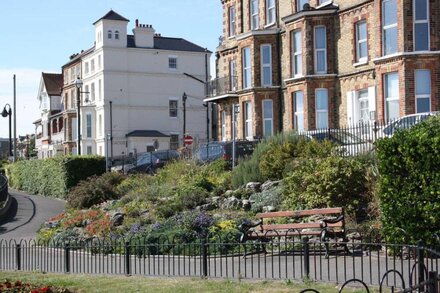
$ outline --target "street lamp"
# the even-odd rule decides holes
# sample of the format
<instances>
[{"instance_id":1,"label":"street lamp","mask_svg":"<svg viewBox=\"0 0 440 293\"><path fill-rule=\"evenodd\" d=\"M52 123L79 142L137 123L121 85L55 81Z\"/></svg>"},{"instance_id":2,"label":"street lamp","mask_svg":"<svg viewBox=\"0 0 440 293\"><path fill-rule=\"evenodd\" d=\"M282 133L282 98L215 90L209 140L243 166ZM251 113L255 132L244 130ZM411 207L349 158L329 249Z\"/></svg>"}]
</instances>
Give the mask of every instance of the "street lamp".
<instances>
[{"instance_id":1,"label":"street lamp","mask_svg":"<svg viewBox=\"0 0 440 293\"><path fill-rule=\"evenodd\" d=\"M185 92L184 92L182 96L183 106L183 146L185 146L185 142L186 128L186 104L187 96Z\"/></svg>"},{"instance_id":2,"label":"street lamp","mask_svg":"<svg viewBox=\"0 0 440 293\"><path fill-rule=\"evenodd\" d=\"M11 124L12 110L10 105L8 104L6 104L1 114L3 118L9 116L9 156L11 157L13 156L12 151L12 145L11 128ZM8 108L10 110L7 110L7 106ZM15 158L14 156L14 160L15 162Z\"/></svg>"},{"instance_id":3,"label":"street lamp","mask_svg":"<svg viewBox=\"0 0 440 293\"><path fill-rule=\"evenodd\" d=\"M80 155L81 155L81 124L80 109L81 103L80 98L81 90L83 83L79 76L78 76L74 83L77 89L77 100L76 98L77 106L77 154Z\"/></svg>"}]
</instances>

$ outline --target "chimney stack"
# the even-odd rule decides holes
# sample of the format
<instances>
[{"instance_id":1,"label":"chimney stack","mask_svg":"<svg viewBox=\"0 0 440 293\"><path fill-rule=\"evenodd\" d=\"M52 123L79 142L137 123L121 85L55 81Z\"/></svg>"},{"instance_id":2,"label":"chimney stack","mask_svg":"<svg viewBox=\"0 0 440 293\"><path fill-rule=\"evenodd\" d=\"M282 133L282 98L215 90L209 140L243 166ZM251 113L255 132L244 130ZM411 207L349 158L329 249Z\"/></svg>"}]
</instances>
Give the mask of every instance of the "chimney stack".
<instances>
[{"instance_id":1,"label":"chimney stack","mask_svg":"<svg viewBox=\"0 0 440 293\"><path fill-rule=\"evenodd\" d=\"M140 24L137 18L135 22L135 27L133 30L134 37L135 41L135 45L136 47L140 47L153 48L154 46L154 40L155 32L154 28L150 25Z\"/></svg>"}]
</instances>

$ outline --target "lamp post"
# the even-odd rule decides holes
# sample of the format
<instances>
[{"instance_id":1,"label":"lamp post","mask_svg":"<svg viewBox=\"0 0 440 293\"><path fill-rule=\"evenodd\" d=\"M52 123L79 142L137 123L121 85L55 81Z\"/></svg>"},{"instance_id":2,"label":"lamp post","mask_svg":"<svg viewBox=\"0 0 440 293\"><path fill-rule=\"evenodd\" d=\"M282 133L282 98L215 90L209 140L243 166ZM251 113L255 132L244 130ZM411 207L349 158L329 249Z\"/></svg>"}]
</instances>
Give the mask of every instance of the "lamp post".
<instances>
[{"instance_id":1,"label":"lamp post","mask_svg":"<svg viewBox=\"0 0 440 293\"><path fill-rule=\"evenodd\" d=\"M186 128L186 104L187 96L185 92L184 92L182 96L183 106L183 146L185 146L185 142Z\"/></svg>"},{"instance_id":2,"label":"lamp post","mask_svg":"<svg viewBox=\"0 0 440 293\"><path fill-rule=\"evenodd\" d=\"M11 124L12 110L10 105L8 104L6 104L1 114L3 118L9 116L9 156L11 157L13 156L12 149L12 145L11 128ZM14 156L14 160L15 162L15 158ZM8 106L8 111L7 109Z\"/></svg>"},{"instance_id":3,"label":"lamp post","mask_svg":"<svg viewBox=\"0 0 440 293\"><path fill-rule=\"evenodd\" d=\"M77 154L80 155L81 155L81 122L80 112L81 100L80 98L81 90L83 83L79 76L78 76L74 83L77 89L76 93L77 111Z\"/></svg>"},{"instance_id":4,"label":"lamp post","mask_svg":"<svg viewBox=\"0 0 440 293\"><path fill-rule=\"evenodd\" d=\"M233 104L232 107L232 120L233 127L232 132L233 130L232 139L233 139L232 144L232 168L235 168L236 158L236 125L237 115L240 111L239 104Z\"/></svg>"}]
</instances>

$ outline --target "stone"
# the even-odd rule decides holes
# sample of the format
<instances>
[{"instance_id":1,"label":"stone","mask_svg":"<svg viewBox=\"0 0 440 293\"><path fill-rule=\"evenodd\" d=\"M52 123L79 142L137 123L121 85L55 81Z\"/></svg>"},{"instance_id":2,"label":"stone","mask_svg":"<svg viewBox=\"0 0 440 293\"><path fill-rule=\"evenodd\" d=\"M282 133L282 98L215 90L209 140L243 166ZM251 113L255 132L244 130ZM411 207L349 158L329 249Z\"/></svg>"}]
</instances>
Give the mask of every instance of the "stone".
<instances>
[{"instance_id":1,"label":"stone","mask_svg":"<svg viewBox=\"0 0 440 293\"><path fill-rule=\"evenodd\" d=\"M246 189L251 190L254 192L258 192L260 191L261 183L257 182L250 182L246 184Z\"/></svg>"},{"instance_id":2,"label":"stone","mask_svg":"<svg viewBox=\"0 0 440 293\"><path fill-rule=\"evenodd\" d=\"M116 227L122 225L124 219L124 215L121 213L115 213L111 218L111 222L114 227Z\"/></svg>"},{"instance_id":3,"label":"stone","mask_svg":"<svg viewBox=\"0 0 440 293\"><path fill-rule=\"evenodd\" d=\"M277 186L281 183L281 180L275 181L271 181L269 180L265 182L261 185L261 190L263 191L271 189Z\"/></svg>"},{"instance_id":4,"label":"stone","mask_svg":"<svg viewBox=\"0 0 440 293\"><path fill-rule=\"evenodd\" d=\"M214 196L210 198L211 202L217 204L220 202L221 198L220 196Z\"/></svg>"},{"instance_id":5,"label":"stone","mask_svg":"<svg viewBox=\"0 0 440 293\"><path fill-rule=\"evenodd\" d=\"M272 212L276 211L276 208L273 206L265 206L262 208L263 212Z\"/></svg>"},{"instance_id":6,"label":"stone","mask_svg":"<svg viewBox=\"0 0 440 293\"><path fill-rule=\"evenodd\" d=\"M202 209L200 210L208 211L213 210L219 207L218 206L216 203L210 202L211 203L207 203L199 207L200 206L196 207Z\"/></svg>"},{"instance_id":7,"label":"stone","mask_svg":"<svg viewBox=\"0 0 440 293\"><path fill-rule=\"evenodd\" d=\"M238 199L234 196L226 198L220 206L223 209L234 209L238 208L240 203Z\"/></svg>"},{"instance_id":8,"label":"stone","mask_svg":"<svg viewBox=\"0 0 440 293\"><path fill-rule=\"evenodd\" d=\"M242 200L241 205L242 203L242 208L247 211L248 210L252 209L251 208L251 202L252 201L248 200L244 199L246 200Z\"/></svg>"},{"instance_id":9,"label":"stone","mask_svg":"<svg viewBox=\"0 0 440 293\"><path fill-rule=\"evenodd\" d=\"M233 190L227 190L224 194L225 197L229 197L233 196L234 192Z\"/></svg>"}]
</instances>

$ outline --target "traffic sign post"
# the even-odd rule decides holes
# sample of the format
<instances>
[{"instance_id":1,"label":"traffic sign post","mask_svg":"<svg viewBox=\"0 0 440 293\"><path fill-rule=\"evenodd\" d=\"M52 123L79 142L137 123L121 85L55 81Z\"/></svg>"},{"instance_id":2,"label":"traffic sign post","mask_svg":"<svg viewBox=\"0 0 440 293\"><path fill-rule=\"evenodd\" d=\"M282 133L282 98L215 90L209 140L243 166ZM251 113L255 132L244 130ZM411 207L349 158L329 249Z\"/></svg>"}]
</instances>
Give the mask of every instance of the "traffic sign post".
<instances>
[{"instance_id":1,"label":"traffic sign post","mask_svg":"<svg viewBox=\"0 0 440 293\"><path fill-rule=\"evenodd\" d=\"M185 135L184 138L184 145L191 145L193 142L193 137L189 135Z\"/></svg>"}]
</instances>

